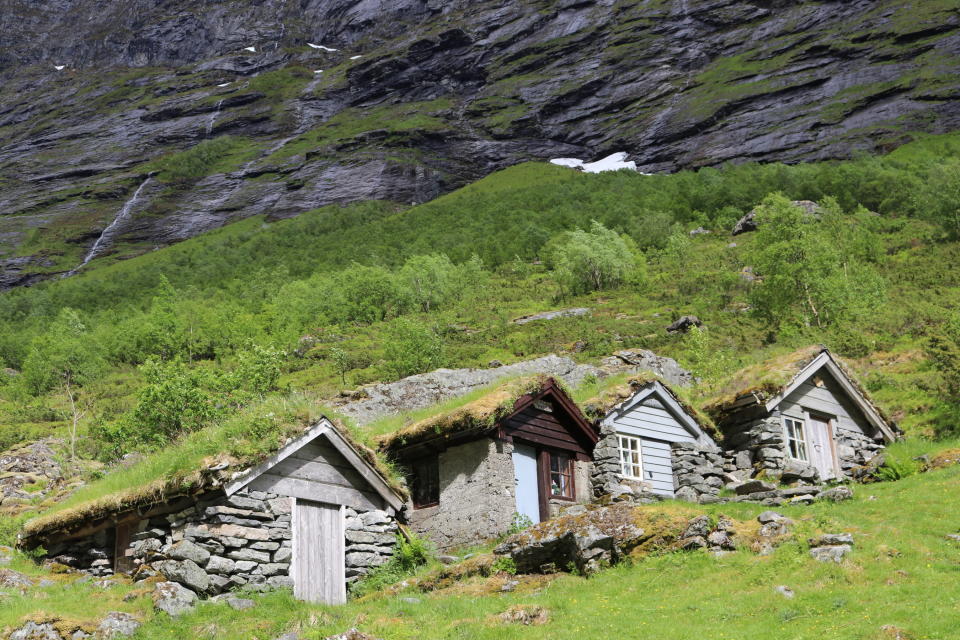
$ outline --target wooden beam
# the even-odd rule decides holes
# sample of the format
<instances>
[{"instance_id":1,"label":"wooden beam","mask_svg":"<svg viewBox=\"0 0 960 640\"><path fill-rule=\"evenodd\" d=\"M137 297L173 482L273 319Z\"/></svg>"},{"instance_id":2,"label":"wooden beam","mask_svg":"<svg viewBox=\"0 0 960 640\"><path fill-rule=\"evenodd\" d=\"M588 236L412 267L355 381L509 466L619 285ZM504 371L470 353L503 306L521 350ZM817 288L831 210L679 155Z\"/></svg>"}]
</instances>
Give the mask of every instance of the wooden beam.
<instances>
[{"instance_id":1,"label":"wooden beam","mask_svg":"<svg viewBox=\"0 0 960 640\"><path fill-rule=\"evenodd\" d=\"M282 477L267 473L261 475L250 484L251 489L270 492L304 500L349 506L356 509L368 510L383 509L384 505L383 501L378 495L365 493L352 488L324 484L307 480Z\"/></svg>"}]
</instances>

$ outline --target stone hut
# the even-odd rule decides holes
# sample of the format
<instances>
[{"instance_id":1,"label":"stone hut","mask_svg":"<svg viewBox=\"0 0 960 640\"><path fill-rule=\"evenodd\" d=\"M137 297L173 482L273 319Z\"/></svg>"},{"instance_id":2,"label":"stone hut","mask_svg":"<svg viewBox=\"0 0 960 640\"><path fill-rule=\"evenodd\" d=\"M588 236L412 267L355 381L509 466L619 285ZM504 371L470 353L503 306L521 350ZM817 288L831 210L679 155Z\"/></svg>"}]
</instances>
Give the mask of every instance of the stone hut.
<instances>
[{"instance_id":1,"label":"stone hut","mask_svg":"<svg viewBox=\"0 0 960 640\"><path fill-rule=\"evenodd\" d=\"M400 493L379 473L373 453L354 443L326 417L254 469L227 462L210 464L184 480L161 480L162 486L137 487L30 520L21 534L20 545L28 549L42 545L51 561L97 576L125 573L138 580L159 574L201 595L212 595L240 586L262 589L290 586L299 599L335 605L346 600L346 584L392 556L398 525L396 519L404 501Z\"/></svg>"},{"instance_id":2,"label":"stone hut","mask_svg":"<svg viewBox=\"0 0 960 640\"><path fill-rule=\"evenodd\" d=\"M888 443L897 439L898 428L887 419L844 364L824 347L812 346L773 360L747 368L734 375L723 396L708 402L704 408L722 432L728 471L742 480L759 474L786 482L801 481L808 484L851 477L852 470L864 464Z\"/></svg>"},{"instance_id":3,"label":"stone hut","mask_svg":"<svg viewBox=\"0 0 960 640\"><path fill-rule=\"evenodd\" d=\"M407 514L411 530L432 540L441 549L467 545L504 534L520 516L536 523L554 516L563 506L591 500L591 456L597 440L596 432L560 385L553 378L537 377L510 381L462 407L422 420L381 438L381 449L404 469L411 491Z\"/></svg>"},{"instance_id":4,"label":"stone hut","mask_svg":"<svg viewBox=\"0 0 960 640\"><path fill-rule=\"evenodd\" d=\"M667 384L653 376L641 375L630 379L623 385L607 390L600 396L584 403L587 415L596 420L600 440L594 452L594 491L597 496L652 493L663 497L696 500L701 493L717 492L725 483L720 471L713 472L712 467L722 466L721 451L712 437L714 427L708 418L683 401ZM704 469L712 470L707 476L699 472ZM714 464L704 466L703 459Z\"/></svg>"}]
</instances>

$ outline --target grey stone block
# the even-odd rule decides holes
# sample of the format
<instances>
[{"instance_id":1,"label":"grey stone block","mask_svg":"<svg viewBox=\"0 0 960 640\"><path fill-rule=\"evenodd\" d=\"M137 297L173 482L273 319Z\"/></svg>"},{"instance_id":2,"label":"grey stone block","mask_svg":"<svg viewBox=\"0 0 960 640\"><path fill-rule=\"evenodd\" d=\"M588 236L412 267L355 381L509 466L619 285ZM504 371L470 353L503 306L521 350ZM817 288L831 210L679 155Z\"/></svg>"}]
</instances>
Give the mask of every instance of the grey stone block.
<instances>
[{"instance_id":1,"label":"grey stone block","mask_svg":"<svg viewBox=\"0 0 960 640\"><path fill-rule=\"evenodd\" d=\"M205 568L208 573L221 574L225 575L234 572L236 569L236 562L230 559L218 556L210 556Z\"/></svg>"},{"instance_id":2,"label":"grey stone block","mask_svg":"<svg viewBox=\"0 0 960 640\"><path fill-rule=\"evenodd\" d=\"M270 562L271 558L270 553L263 551L258 551L251 549L240 549L228 552L228 558L241 561L250 561L260 563L265 563Z\"/></svg>"},{"instance_id":3,"label":"grey stone block","mask_svg":"<svg viewBox=\"0 0 960 640\"><path fill-rule=\"evenodd\" d=\"M169 558L177 560L190 560L202 567L211 556L210 552L189 540L185 539L172 545L165 553Z\"/></svg>"}]
</instances>

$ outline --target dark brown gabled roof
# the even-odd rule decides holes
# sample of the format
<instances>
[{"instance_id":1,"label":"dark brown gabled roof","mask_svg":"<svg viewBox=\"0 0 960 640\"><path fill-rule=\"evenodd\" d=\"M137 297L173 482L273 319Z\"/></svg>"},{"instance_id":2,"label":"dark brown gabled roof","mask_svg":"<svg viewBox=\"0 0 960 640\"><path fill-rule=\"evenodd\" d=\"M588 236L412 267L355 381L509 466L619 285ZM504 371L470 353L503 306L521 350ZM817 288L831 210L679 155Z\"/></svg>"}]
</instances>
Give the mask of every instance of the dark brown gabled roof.
<instances>
[{"instance_id":1,"label":"dark brown gabled roof","mask_svg":"<svg viewBox=\"0 0 960 640\"><path fill-rule=\"evenodd\" d=\"M549 396L570 416L575 437L591 445L596 443L598 436L588 420L556 380L547 376L535 376L511 380L496 387L481 397L453 410L435 415L416 422L392 433L381 436L377 439L380 451L396 452L421 445L440 450L454 443L466 441L486 435L506 436L504 423L511 417L523 411L537 401Z\"/></svg>"}]
</instances>

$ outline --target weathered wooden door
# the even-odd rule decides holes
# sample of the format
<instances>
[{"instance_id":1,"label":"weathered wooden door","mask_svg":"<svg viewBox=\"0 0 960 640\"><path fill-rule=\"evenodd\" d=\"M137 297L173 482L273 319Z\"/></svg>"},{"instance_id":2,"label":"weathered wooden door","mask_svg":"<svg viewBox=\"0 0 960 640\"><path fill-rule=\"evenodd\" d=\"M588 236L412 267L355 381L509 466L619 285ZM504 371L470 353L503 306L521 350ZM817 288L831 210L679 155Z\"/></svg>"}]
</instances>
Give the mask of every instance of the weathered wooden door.
<instances>
[{"instance_id":1,"label":"weathered wooden door","mask_svg":"<svg viewBox=\"0 0 960 640\"><path fill-rule=\"evenodd\" d=\"M516 486L515 491L516 497L517 513L526 516L535 524L540 522L540 503L538 474L537 451L532 447L524 445L515 444L512 456L515 472Z\"/></svg>"},{"instance_id":2,"label":"weathered wooden door","mask_svg":"<svg viewBox=\"0 0 960 640\"><path fill-rule=\"evenodd\" d=\"M326 604L342 604L346 602L345 579L344 516L342 506L296 499L293 518L293 559L292 574L294 581L294 594L296 598L310 602Z\"/></svg>"},{"instance_id":3,"label":"weathered wooden door","mask_svg":"<svg viewBox=\"0 0 960 640\"><path fill-rule=\"evenodd\" d=\"M832 426L829 419L810 415L807 422L809 434L808 439L810 446L810 462L818 471L822 481L836 477L836 465L833 441Z\"/></svg>"}]
</instances>

